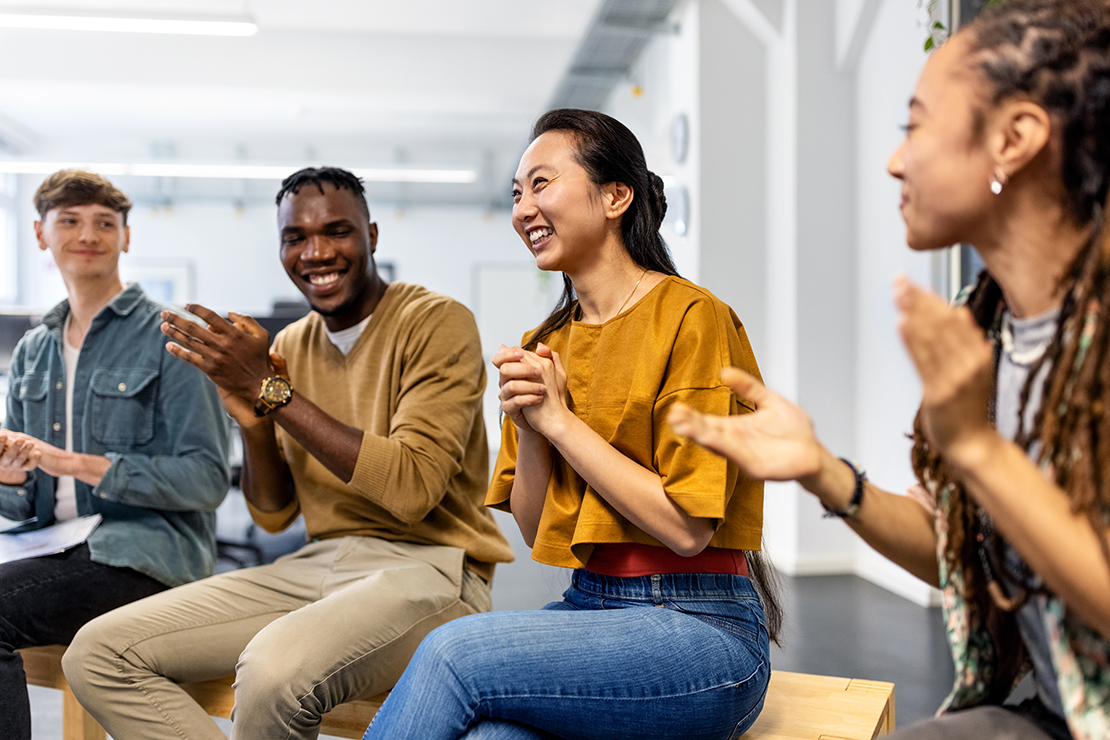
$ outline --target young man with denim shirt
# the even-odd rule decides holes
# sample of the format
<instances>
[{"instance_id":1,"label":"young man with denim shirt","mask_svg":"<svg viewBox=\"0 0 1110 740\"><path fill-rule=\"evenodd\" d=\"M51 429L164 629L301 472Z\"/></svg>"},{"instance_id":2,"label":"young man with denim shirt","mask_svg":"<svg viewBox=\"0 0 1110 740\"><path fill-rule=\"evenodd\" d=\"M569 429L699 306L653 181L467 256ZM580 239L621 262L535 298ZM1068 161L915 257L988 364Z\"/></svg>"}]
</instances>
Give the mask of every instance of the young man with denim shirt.
<instances>
[{"instance_id":1,"label":"young man with denim shirt","mask_svg":"<svg viewBox=\"0 0 1110 740\"><path fill-rule=\"evenodd\" d=\"M0 434L0 514L15 520L35 519L34 529L96 513L103 521L84 543L61 553L0 564L0 738L30 740L30 717L25 677L17 648L68 642L85 622L121 605L211 574L215 559L215 512L229 486L228 450L229 428L214 385L199 370L167 357L160 328L165 307L148 299L137 284L124 287L119 274L119 256L129 248L128 198L102 176L83 171L63 171L50 175L34 195L41 221L34 222L40 248L51 252L69 295L17 344L12 358L6 420Z\"/></svg>"},{"instance_id":2,"label":"young man with denim shirt","mask_svg":"<svg viewBox=\"0 0 1110 740\"><path fill-rule=\"evenodd\" d=\"M78 633L62 665L78 699L116 740L223 738L223 732L178 683L236 674L233 739L317 738L322 715L342 702L391 689L424 635L445 621L491 608L489 582L496 563L511 560L511 550L483 503L489 464L482 407L485 373L476 321L462 304L417 285L383 281L373 258L378 236L357 177L336 168L308 168L286 178L277 197L281 260L289 277L315 310L277 335L271 350L266 333L251 318L233 313L226 318L199 306L189 308L208 325L165 313L170 353L206 372L219 387L227 409L238 421L244 449L242 488L254 519L267 530L279 531L303 513L310 543L271 564L225 573L131 604L91 622Z\"/></svg>"}]
</instances>

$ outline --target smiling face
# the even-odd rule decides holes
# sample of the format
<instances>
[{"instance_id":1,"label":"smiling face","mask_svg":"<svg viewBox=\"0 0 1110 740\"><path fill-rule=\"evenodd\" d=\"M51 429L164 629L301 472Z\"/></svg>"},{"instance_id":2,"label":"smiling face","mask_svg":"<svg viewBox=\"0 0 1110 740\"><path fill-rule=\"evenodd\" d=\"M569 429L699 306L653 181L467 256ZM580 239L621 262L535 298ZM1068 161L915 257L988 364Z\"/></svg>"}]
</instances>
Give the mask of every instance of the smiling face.
<instances>
[{"instance_id":1,"label":"smiling face","mask_svg":"<svg viewBox=\"0 0 1110 740\"><path fill-rule=\"evenodd\" d=\"M938 249L960 242L978 243L977 235L990 223L988 216L997 203L989 185L997 166L987 146L990 113L981 113L977 127L977 112L987 108L970 66L968 37L959 34L935 52L926 64L911 100L905 138L888 163L888 172L902 182L901 212L906 225L907 245L916 250Z\"/></svg>"},{"instance_id":2,"label":"smiling face","mask_svg":"<svg viewBox=\"0 0 1110 740\"><path fill-rule=\"evenodd\" d=\"M323 192L314 184L305 184L298 192L286 195L278 206L278 224L281 242L281 259L287 274L315 310L322 315L329 330L338 331L355 325L371 313L379 296L379 282L373 258L378 234L376 224L370 221L359 195L326 182L322 186Z\"/></svg>"},{"instance_id":3,"label":"smiling face","mask_svg":"<svg viewBox=\"0 0 1110 740\"><path fill-rule=\"evenodd\" d=\"M36 221L34 226L40 249L49 250L67 285L72 281L118 280L118 266L120 255L129 249L129 227L125 226L122 214L106 206L95 204L70 206L59 206L48 211L41 221Z\"/></svg>"},{"instance_id":4,"label":"smiling face","mask_svg":"<svg viewBox=\"0 0 1110 740\"><path fill-rule=\"evenodd\" d=\"M607 217L600 190L590 179L588 173L575 159L575 142L572 136L562 131L549 131L536 138L524 153L513 182L514 207L512 213L513 226L533 254L540 269L564 271L571 276L585 268L599 255L601 246L614 227L613 219ZM614 226L619 234L619 217Z\"/></svg>"}]
</instances>

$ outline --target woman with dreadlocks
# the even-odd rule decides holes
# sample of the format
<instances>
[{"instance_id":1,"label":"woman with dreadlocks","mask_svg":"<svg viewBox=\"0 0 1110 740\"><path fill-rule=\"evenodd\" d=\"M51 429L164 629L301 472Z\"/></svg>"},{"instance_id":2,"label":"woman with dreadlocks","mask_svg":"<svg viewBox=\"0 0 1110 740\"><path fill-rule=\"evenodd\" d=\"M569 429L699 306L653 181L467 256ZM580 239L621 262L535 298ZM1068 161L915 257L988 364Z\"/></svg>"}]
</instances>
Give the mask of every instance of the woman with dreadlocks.
<instances>
[{"instance_id":1,"label":"woman with dreadlocks","mask_svg":"<svg viewBox=\"0 0 1110 740\"><path fill-rule=\"evenodd\" d=\"M953 308L902 278L895 283L901 334L923 382L922 404L914 427L913 464L921 485L915 497L884 492L820 444L805 413L739 370L725 370L725 381L759 410L746 416L714 417L679 408L669 417L678 431L731 458L755 478L798 481L884 555L944 591L945 619L956 668L956 684L939 717L901 730L898 738L1110 738L1110 327L1110 235L1104 213L1110 171L1110 4L1105 0L1009 0L991 7L929 59L911 101L906 137L889 162L889 172L902 182L902 209L910 247L925 251L964 241L975 245L987 266L964 306ZM1037 696L1015 707L999 707L1030 664Z\"/></svg>"}]
</instances>

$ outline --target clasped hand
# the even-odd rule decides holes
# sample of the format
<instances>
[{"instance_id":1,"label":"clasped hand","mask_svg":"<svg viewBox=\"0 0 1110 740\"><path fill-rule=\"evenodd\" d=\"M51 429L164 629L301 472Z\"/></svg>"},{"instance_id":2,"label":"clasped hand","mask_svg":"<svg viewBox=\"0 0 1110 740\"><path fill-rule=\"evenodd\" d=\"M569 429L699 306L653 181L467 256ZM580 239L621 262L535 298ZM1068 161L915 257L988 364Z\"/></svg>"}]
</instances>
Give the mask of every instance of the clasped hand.
<instances>
[{"instance_id":1,"label":"clasped hand","mask_svg":"<svg viewBox=\"0 0 1110 740\"><path fill-rule=\"evenodd\" d=\"M0 430L0 480L9 485L17 485L26 478L26 473L41 467L47 474L54 476L68 474L64 467L65 457L70 454L64 450L24 433L7 430Z\"/></svg>"},{"instance_id":2,"label":"clasped hand","mask_svg":"<svg viewBox=\"0 0 1110 740\"><path fill-rule=\"evenodd\" d=\"M251 316L228 312L228 320L202 305L190 304L185 308L208 324L204 326L170 311L163 311L161 331L174 341L165 345L170 354L197 367L213 381L227 410L242 427L260 423L253 413L254 404L264 379L274 374L287 375L284 359L279 355L269 353L269 335Z\"/></svg>"},{"instance_id":3,"label":"clasped hand","mask_svg":"<svg viewBox=\"0 0 1110 740\"><path fill-rule=\"evenodd\" d=\"M534 352L517 346L511 347L501 344L492 361L499 371L499 398L503 411L522 432L537 432L549 438L553 429L573 414L569 409L566 396L567 377L558 353L540 343Z\"/></svg>"}]
</instances>

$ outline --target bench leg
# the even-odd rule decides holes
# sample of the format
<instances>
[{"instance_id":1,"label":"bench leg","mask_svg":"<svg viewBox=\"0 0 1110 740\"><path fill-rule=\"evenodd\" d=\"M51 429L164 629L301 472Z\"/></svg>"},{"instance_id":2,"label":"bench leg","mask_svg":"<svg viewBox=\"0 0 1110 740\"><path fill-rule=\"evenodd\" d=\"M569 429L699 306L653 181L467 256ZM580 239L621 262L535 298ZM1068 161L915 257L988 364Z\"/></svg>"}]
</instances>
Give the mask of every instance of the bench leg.
<instances>
[{"instance_id":1,"label":"bench leg","mask_svg":"<svg viewBox=\"0 0 1110 740\"><path fill-rule=\"evenodd\" d=\"M63 740L106 740L106 732L80 704L67 684L63 690Z\"/></svg>"}]
</instances>

